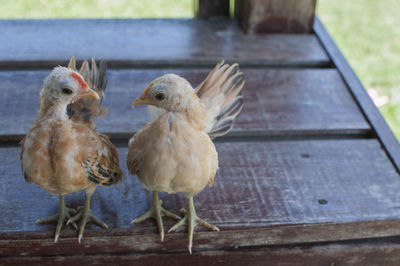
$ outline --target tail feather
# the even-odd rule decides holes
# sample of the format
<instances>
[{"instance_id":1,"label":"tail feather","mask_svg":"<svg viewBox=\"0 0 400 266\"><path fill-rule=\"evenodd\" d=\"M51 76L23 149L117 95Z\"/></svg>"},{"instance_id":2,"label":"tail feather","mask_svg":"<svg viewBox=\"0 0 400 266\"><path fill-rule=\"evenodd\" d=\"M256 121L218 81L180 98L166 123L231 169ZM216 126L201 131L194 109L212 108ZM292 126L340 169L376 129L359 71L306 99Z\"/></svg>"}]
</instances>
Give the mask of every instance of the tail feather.
<instances>
[{"instance_id":1,"label":"tail feather","mask_svg":"<svg viewBox=\"0 0 400 266\"><path fill-rule=\"evenodd\" d=\"M243 106L243 98L242 89L244 85L244 77L243 73L239 71L239 67L236 63L232 65L224 64L224 61L220 61L216 66L209 74L206 78L195 90L199 97L205 105L208 118L207 131L211 138L213 138L227 134L233 128L234 121L241 111Z\"/></svg>"},{"instance_id":2,"label":"tail feather","mask_svg":"<svg viewBox=\"0 0 400 266\"><path fill-rule=\"evenodd\" d=\"M92 70L90 70L89 64L86 60L83 62L79 72L82 76L89 87L96 91L100 95L100 100L94 99L84 98L74 103L69 105L67 110L70 118L76 122L84 123L94 128L95 128L94 120L98 117L105 115L107 113L107 109L101 106L104 96L104 92L106 88L107 84L107 66L105 60L100 59L99 68L98 68L94 59L92 57ZM75 56L71 58L68 67L76 71L77 71L76 64L76 58Z\"/></svg>"},{"instance_id":3,"label":"tail feather","mask_svg":"<svg viewBox=\"0 0 400 266\"><path fill-rule=\"evenodd\" d=\"M101 58L99 63L99 67L98 68L95 61L92 57L92 80L93 86L99 95L101 100L100 102L102 102L104 97L104 93L106 89L108 81L107 78L107 65L106 61L102 58Z\"/></svg>"},{"instance_id":4,"label":"tail feather","mask_svg":"<svg viewBox=\"0 0 400 266\"><path fill-rule=\"evenodd\" d=\"M219 136L222 136L229 132L232 129L234 121L232 118L227 118L225 119L213 127L210 132L208 132L209 135L211 139L213 139Z\"/></svg>"},{"instance_id":5,"label":"tail feather","mask_svg":"<svg viewBox=\"0 0 400 266\"><path fill-rule=\"evenodd\" d=\"M84 60L82 64L80 69L79 72L83 77L85 81L88 85L89 87L93 89L92 80L90 76L90 69L88 61Z\"/></svg>"},{"instance_id":6,"label":"tail feather","mask_svg":"<svg viewBox=\"0 0 400 266\"><path fill-rule=\"evenodd\" d=\"M71 70L77 71L76 64L76 56L73 56L70 60L68 66L68 68L73 69Z\"/></svg>"}]
</instances>

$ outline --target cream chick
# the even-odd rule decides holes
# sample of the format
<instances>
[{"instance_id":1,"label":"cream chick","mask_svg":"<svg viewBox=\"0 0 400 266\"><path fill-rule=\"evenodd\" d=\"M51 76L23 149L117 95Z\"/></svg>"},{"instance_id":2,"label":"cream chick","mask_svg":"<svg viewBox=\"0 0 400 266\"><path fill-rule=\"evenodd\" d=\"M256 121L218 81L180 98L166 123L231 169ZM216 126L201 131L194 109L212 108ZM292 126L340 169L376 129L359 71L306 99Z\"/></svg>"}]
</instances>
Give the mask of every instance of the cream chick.
<instances>
[{"instance_id":1,"label":"cream chick","mask_svg":"<svg viewBox=\"0 0 400 266\"><path fill-rule=\"evenodd\" d=\"M153 81L140 97L134 101L134 105L150 104L167 111L160 115L151 123L147 125L135 135L129 149L141 154L141 165L137 175L144 186L151 190L158 190L173 193L181 192L187 197L192 197L202 191L207 184L212 184L218 165L218 157L215 147L210 138L204 131L206 115L202 104L189 83L185 79L173 74L167 74ZM130 157L131 153L128 153L128 161L138 159L135 157Z\"/></svg>"},{"instance_id":2,"label":"cream chick","mask_svg":"<svg viewBox=\"0 0 400 266\"><path fill-rule=\"evenodd\" d=\"M172 231L182 225L187 224L189 235L189 251L191 252L194 227L199 224L218 232L218 227L208 223L196 215L193 198L208 185L212 186L218 166L218 155L211 138L225 134L231 129L234 119L239 113L242 107L242 97L240 93L244 83L243 74L238 71L237 63L231 66L225 65L221 61L209 75L204 82L194 89L187 80L174 74L167 74L152 81L139 97L134 101L133 106L142 105L156 106L157 110L154 119L133 136L129 143L127 165L130 173L137 175L144 187L153 191L153 201L151 209L133 222L138 223L150 217L156 218L162 242L164 234L161 216L166 215L180 221L168 231ZM181 193L188 198L188 209L182 218L164 209L158 195L158 190L170 193Z\"/></svg>"}]
</instances>

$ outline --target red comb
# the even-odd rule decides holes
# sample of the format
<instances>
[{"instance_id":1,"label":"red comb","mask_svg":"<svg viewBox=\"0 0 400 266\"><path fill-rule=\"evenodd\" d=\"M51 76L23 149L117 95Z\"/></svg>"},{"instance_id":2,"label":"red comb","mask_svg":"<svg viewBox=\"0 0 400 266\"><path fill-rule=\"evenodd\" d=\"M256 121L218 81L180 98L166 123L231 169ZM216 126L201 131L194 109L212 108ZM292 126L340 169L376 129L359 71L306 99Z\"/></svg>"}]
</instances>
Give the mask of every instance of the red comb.
<instances>
[{"instance_id":1,"label":"red comb","mask_svg":"<svg viewBox=\"0 0 400 266\"><path fill-rule=\"evenodd\" d=\"M71 75L74 79L78 81L78 82L82 88L86 88L88 85L86 83L77 73L73 72L72 71Z\"/></svg>"}]
</instances>

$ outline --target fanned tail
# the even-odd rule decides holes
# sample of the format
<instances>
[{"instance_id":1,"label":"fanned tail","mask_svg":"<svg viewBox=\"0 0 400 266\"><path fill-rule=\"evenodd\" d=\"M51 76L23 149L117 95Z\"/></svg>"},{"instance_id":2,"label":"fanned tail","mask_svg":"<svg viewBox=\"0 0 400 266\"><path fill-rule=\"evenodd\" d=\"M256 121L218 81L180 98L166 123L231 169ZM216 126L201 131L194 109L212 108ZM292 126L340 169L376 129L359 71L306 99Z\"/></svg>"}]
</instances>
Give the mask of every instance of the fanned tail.
<instances>
[{"instance_id":1,"label":"fanned tail","mask_svg":"<svg viewBox=\"0 0 400 266\"><path fill-rule=\"evenodd\" d=\"M69 105L67 110L70 118L76 122L84 123L87 124L93 128L95 128L94 119L104 115L108 112L106 107L100 107L105 95L104 93L107 85L107 64L105 60L101 58L98 67L94 59L92 58L91 62L92 68L90 72L89 64L86 60L83 62L79 72L83 77L88 86L97 92L100 96L100 100L89 98L84 98L74 103ZM76 64L76 58L74 55L69 62L68 67L76 71L77 71Z\"/></svg>"},{"instance_id":2,"label":"fanned tail","mask_svg":"<svg viewBox=\"0 0 400 266\"><path fill-rule=\"evenodd\" d=\"M206 131L212 139L227 134L232 129L235 119L241 111L243 106L243 98L242 89L245 83L243 73L239 71L239 67L237 63L231 65L225 64L223 60L216 65L206 78L195 90L198 96L202 101L204 103L208 118Z\"/></svg>"}]
</instances>

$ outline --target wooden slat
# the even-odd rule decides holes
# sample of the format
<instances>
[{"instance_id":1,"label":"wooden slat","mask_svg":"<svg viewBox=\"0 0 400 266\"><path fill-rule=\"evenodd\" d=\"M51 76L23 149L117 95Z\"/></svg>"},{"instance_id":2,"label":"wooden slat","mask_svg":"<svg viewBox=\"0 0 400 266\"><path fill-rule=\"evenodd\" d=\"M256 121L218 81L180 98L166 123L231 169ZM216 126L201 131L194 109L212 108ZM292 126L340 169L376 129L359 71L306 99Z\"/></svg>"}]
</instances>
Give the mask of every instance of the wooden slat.
<instances>
[{"instance_id":1,"label":"wooden slat","mask_svg":"<svg viewBox=\"0 0 400 266\"><path fill-rule=\"evenodd\" d=\"M237 121L231 136L267 135L271 136L312 134L317 135L324 135L333 133L346 134L365 134L370 129L354 102L337 71L330 69L258 69L243 68L246 80L244 91L245 104L242 112ZM185 70L175 69L166 69L162 70L109 70L109 86L104 104L109 108L109 114L97 120L99 130L120 138L129 138L133 132L138 130L150 119L145 108L139 107L132 110L131 105L134 98L140 95L143 90L151 80L165 73L173 72L185 77L194 84L198 84L206 77L208 70L200 69ZM5 71L0 73L0 91L2 95L0 99L0 137L2 141L13 138L17 140L27 133L36 116L39 102L39 91L44 78L50 71Z\"/></svg>"},{"instance_id":2,"label":"wooden slat","mask_svg":"<svg viewBox=\"0 0 400 266\"><path fill-rule=\"evenodd\" d=\"M220 228L221 232L209 232L200 228L196 229L194 248L211 250L237 247L305 243L392 236L400 234L399 220L400 216L400 179L377 140L361 140L250 142L217 143L220 160L220 168L212 188L207 188L195 198L197 213ZM58 196L52 196L35 185L25 183L19 168L19 148L0 148L0 160L2 164L0 170L0 208L2 212L0 219L0 256L15 256L23 254L90 254L101 253L181 251L186 248L186 237L183 231L167 235L164 243L160 243L154 222L148 221L142 224L131 226L130 220L145 212L151 202L151 194L143 189L135 177L128 176L121 184L110 188L98 188L92 199L92 212L111 226L108 230L97 229L91 231L89 226L82 245L77 244L76 233L70 229L63 231L58 244L54 244L52 238L54 225L38 225L33 222L38 218L49 215L56 211L58 204ZM187 203L181 195L161 195L165 207L176 212ZM75 207L83 203L83 192L66 196L67 205ZM125 165L127 148L119 148L123 171L127 173ZM171 226L174 222L166 218L165 227Z\"/></svg>"},{"instance_id":3,"label":"wooden slat","mask_svg":"<svg viewBox=\"0 0 400 266\"><path fill-rule=\"evenodd\" d=\"M197 4L196 16L199 17L207 18L212 17L229 17L230 15L229 4L229 0L194 0L198 3Z\"/></svg>"},{"instance_id":4,"label":"wooden slat","mask_svg":"<svg viewBox=\"0 0 400 266\"><path fill-rule=\"evenodd\" d=\"M59 256L51 257L11 257L0 259L0 265L40 265L44 266L63 265L131 265L135 264L146 265L189 265L193 266L214 265L243 265L262 266L266 265L283 266L291 265L296 266L318 266L323 265L332 266L339 265L343 266L366 265L393 266L397 265L400 258L400 245L398 239L381 239L373 242L369 241L362 241L343 243L334 243L315 245L303 245L296 248L292 247L269 247L245 249L210 251L199 251L189 255L183 251L179 253L139 254L118 254L106 255L102 254L92 255Z\"/></svg>"},{"instance_id":5,"label":"wooden slat","mask_svg":"<svg viewBox=\"0 0 400 266\"><path fill-rule=\"evenodd\" d=\"M374 104L360 81L328 33L318 18L317 18L314 25L314 29L318 37L323 44L330 57L331 57L334 63L361 109L382 143L388 153L389 157L397 167L398 171L400 171L400 144L386 123L379 111Z\"/></svg>"},{"instance_id":6,"label":"wooden slat","mask_svg":"<svg viewBox=\"0 0 400 266\"><path fill-rule=\"evenodd\" d=\"M317 39L313 35L305 34L296 36L288 35L275 35L257 36L243 34L237 25L235 21L226 19L212 21L197 19L144 19L141 20L0 20L0 67L4 68L17 67L21 68L34 67L52 67L59 64L65 64L71 56L77 55L79 59L83 59L103 57L108 60L113 67L127 67L131 66L140 67L152 65L163 66L190 65L201 66L213 66L217 60L224 58L230 61L237 61L243 64L254 65L307 66L329 66L329 60Z\"/></svg>"},{"instance_id":7,"label":"wooden slat","mask_svg":"<svg viewBox=\"0 0 400 266\"><path fill-rule=\"evenodd\" d=\"M316 0L236 0L235 9L235 14L242 26L247 33L303 33L312 32L314 16L315 12Z\"/></svg>"}]
</instances>

